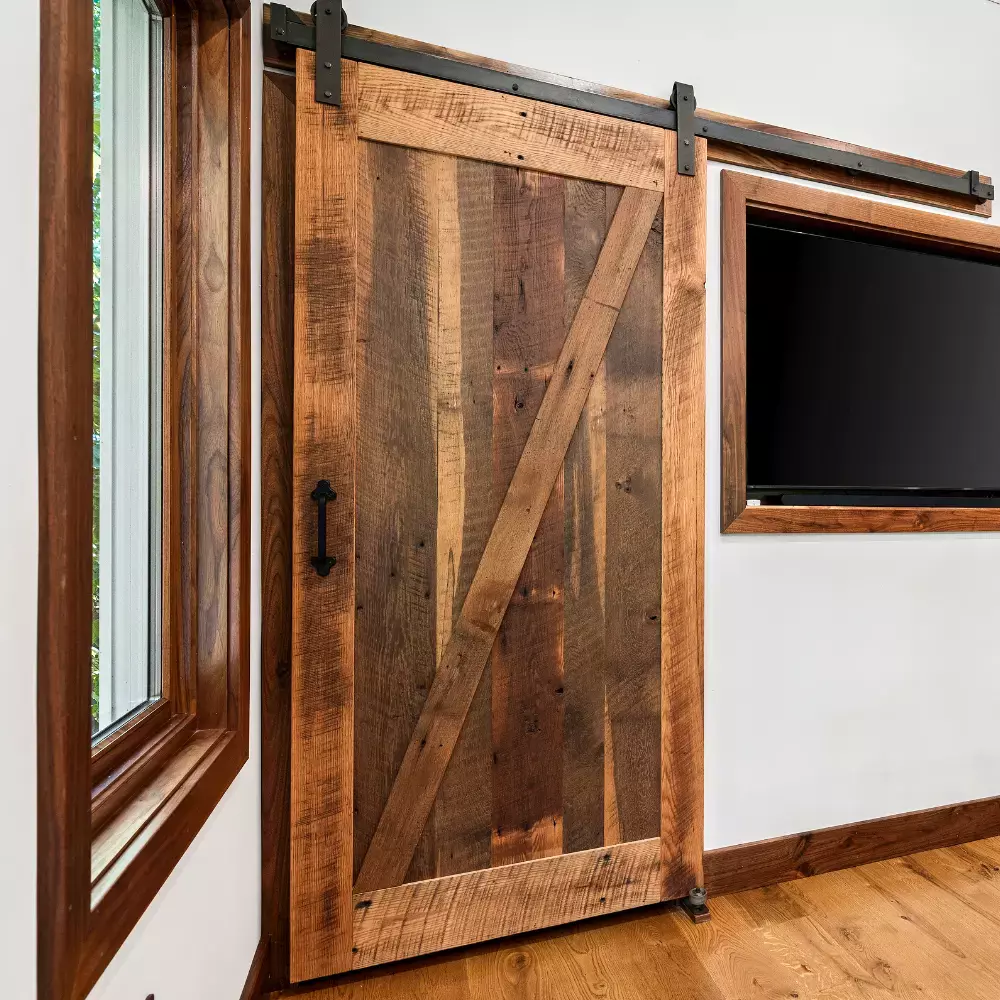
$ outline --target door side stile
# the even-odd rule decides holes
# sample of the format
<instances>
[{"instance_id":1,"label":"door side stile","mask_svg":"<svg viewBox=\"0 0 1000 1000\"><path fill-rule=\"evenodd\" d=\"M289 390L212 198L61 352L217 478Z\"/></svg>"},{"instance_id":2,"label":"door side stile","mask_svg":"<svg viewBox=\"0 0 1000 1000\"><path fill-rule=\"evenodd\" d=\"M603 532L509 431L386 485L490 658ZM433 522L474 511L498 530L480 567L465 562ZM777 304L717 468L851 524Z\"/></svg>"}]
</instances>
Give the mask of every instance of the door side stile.
<instances>
[{"instance_id":1,"label":"door side stile","mask_svg":"<svg viewBox=\"0 0 1000 1000\"><path fill-rule=\"evenodd\" d=\"M356 288L357 64L343 62L341 107L314 102L315 54L299 49L297 63L294 345L293 518L290 911L290 980L301 981L350 969L352 954L353 794L353 696L355 596L355 485L356 410L355 399ZM320 576L310 561L316 550L318 508L310 497L319 480L328 480L336 498L326 504L326 551L337 560L327 576Z\"/></svg>"},{"instance_id":2,"label":"door side stile","mask_svg":"<svg viewBox=\"0 0 1000 1000\"><path fill-rule=\"evenodd\" d=\"M707 141L696 137L694 176L677 174L677 133L666 131L665 136L665 186L663 246L662 487L661 654L661 859L662 899L684 898L693 887L703 886L704 812L704 737L703 732L705 440L705 324Z\"/></svg>"}]
</instances>

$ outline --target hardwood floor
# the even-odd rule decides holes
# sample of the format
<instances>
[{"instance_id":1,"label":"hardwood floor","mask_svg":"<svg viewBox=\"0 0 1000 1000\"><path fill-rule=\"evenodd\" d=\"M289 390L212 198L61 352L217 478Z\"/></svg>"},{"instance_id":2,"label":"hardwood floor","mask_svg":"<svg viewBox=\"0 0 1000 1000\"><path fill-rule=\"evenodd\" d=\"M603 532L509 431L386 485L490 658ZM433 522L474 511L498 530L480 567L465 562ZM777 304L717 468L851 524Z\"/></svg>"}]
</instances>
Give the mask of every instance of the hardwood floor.
<instances>
[{"instance_id":1,"label":"hardwood floor","mask_svg":"<svg viewBox=\"0 0 1000 1000\"><path fill-rule=\"evenodd\" d=\"M289 990L271 996L315 1000L480 1000L573 1000L598 997L613 1000L883 1000L996 1000L1000 995L1000 837L710 900L713 921L694 927L678 909L658 907L414 961L336 980L329 985Z\"/></svg>"}]
</instances>

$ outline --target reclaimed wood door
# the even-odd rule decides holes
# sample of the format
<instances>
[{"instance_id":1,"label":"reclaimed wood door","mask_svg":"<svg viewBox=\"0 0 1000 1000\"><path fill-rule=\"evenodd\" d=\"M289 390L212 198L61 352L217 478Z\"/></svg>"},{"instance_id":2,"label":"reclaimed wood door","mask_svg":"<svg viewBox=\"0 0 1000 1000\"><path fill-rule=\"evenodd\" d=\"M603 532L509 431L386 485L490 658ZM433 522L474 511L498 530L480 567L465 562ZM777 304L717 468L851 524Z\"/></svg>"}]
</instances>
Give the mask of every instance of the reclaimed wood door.
<instances>
[{"instance_id":1,"label":"reclaimed wood door","mask_svg":"<svg viewBox=\"0 0 1000 1000\"><path fill-rule=\"evenodd\" d=\"M314 53L298 50L296 135L291 890L291 979L299 981L686 895L702 879L702 610L705 143L697 143L695 176L677 175L675 132L345 60L340 109L314 103ZM320 518L332 567L316 559ZM334 495L321 510L314 492L324 479Z\"/></svg>"}]
</instances>

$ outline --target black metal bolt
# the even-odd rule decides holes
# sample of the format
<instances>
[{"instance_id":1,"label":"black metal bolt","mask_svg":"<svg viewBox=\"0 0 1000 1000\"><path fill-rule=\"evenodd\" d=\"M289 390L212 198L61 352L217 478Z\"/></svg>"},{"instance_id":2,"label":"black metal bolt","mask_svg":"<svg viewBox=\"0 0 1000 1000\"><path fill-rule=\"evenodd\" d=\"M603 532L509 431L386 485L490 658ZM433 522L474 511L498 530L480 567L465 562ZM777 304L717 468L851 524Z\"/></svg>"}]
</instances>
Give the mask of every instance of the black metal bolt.
<instances>
[{"instance_id":1,"label":"black metal bolt","mask_svg":"<svg viewBox=\"0 0 1000 1000\"><path fill-rule=\"evenodd\" d=\"M690 146L690 140L688 139L684 139L682 143L686 146Z\"/></svg>"},{"instance_id":2,"label":"black metal bolt","mask_svg":"<svg viewBox=\"0 0 1000 1000\"><path fill-rule=\"evenodd\" d=\"M332 68L332 62L326 61L328 62L324 62L324 66L327 70Z\"/></svg>"},{"instance_id":3,"label":"black metal bolt","mask_svg":"<svg viewBox=\"0 0 1000 1000\"><path fill-rule=\"evenodd\" d=\"M860 161L859 159L858 164L857 162L858 167L863 167L863 161Z\"/></svg>"},{"instance_id":4,"label":"black metal bolt","mask_svg":"<svg viewBox=\"0 0 1000 1000\"><path fill-rule=\"evenodd\" d=\"M683 101L687 101L689 100L689 96L687 94L683 95Z\"/></svg>"},{"instance_id":5,"label":"black metal bolt","mask_svg":"<svg viewBox=\"0 0 1000 1000\"><path fill-rule=\"evenodd\" d=\"M703 133L707 133L708 129L708 126L703 126L702 129Z\"/></svg>"},{"instance_id":6,"label":"black metal bolt","mask_svg":"<svg viewBox=\"0 0 1000 1000\"><path fill-rule=\"evenodd\" d=\"M519 87L518 88L518 84L514 83L513 85L512 83L512 90L514 91L518 91Z\"/></svg>"},{"instance_id":7,"label":"black metal bolt","mask_svg":"<svg viewBox=\"0 0 1000 1000\"><path fill-rule=\"evenodd\" d=\"M324 95L327 99L332 97L332 91L328 90L324 91Z\"/></svg>"},{"instance_id":8,"label":"black metal bolt","mask_svg":"<svg viewBox=\"0 0 1000 1000\"><path fill-rule=\"evenodd\" d=\"M277 34L282 35L286 32L284 31L286 30L278 28L276 32Z\"/></svg>"},{"instance_id":9,"label":"black metal bolt","mask_svg":"<svg viewBox=\"0 0 1000 1000\"><path fill-rule=\"evenodd\" d=\"M332 8L328 7L326 8L325 9L325 13L328 15L332 14Z\"/></svg>"}]
</instances>

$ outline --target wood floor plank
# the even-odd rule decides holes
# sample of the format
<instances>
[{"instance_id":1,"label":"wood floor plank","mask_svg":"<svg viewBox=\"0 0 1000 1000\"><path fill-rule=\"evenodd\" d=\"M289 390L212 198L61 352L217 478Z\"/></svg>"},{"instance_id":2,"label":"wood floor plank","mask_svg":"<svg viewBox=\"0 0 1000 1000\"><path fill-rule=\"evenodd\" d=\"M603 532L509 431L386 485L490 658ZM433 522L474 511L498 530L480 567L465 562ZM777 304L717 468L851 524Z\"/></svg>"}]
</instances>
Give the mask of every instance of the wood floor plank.
<instances>
[{"instance_id":1,"label":"wood floor plank","mask_svg":"<svg viewBox=\"0 0 1000 1000\"><path fill-rule=\"evenodd\" d=\"M491 658L493 757L492 794L492 865L505 865L562 853L563 794L561 769L551 765L563 757L563 487L558 477L547 501L497 635ZM564 254L564 178L498 166L494 171L494 376L493 487L498 503L505 497L537 416L565 338L563 306Z\"/></svg>"},{"instance_id":2,"label":"wood floor plank","mask_svg":"<svg viewBox=\"0 0 1000 1000\"><path fill-rule=\"evenodd\" d=\"M656 193L628 188L622 198L586 294L565 341L554 374L484 552L483 558L439 667L355 886L360 890L399 883L406 872L481 677L488 656L564 457L652 224L663 199Z\"/></svg>"}]
</instances>

